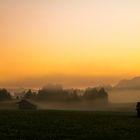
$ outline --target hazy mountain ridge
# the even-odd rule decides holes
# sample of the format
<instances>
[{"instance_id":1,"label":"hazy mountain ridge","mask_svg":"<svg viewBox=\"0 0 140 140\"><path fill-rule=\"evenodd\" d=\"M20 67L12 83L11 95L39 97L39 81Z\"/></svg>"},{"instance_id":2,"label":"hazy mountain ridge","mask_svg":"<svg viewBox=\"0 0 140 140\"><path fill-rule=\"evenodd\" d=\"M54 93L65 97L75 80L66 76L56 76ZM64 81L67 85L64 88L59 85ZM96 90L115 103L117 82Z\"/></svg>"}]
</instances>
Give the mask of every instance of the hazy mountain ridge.
<instances>
[{"instance_id":1,"label":"hazy mountain ridge","mask_svg":"<svg viewBox=\"0 0 140 140\"><path fill-rule=\"evenodd\" d=\"M122 80L113 88L118 89L140 89L140 77L135 77L135 78L128 80Z\"/></svg>"}]
</instances>

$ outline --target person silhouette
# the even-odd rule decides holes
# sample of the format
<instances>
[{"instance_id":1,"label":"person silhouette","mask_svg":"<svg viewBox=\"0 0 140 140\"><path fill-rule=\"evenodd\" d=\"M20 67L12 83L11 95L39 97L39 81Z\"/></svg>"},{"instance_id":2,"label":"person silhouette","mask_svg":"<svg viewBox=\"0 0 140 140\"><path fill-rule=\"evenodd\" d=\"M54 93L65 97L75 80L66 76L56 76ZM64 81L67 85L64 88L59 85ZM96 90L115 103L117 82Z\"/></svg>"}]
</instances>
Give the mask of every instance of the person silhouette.
<instances>
[{"instance_id":1,"label":"person silhouette","mask_svg":"<svg viewBox=\"0 0 140 140\"><path fill-rule=\"evenodd\" d=\"M137 112L137 116L140 117L140 102L137 102L136 108Z\"/></svg>"}]
</instances>

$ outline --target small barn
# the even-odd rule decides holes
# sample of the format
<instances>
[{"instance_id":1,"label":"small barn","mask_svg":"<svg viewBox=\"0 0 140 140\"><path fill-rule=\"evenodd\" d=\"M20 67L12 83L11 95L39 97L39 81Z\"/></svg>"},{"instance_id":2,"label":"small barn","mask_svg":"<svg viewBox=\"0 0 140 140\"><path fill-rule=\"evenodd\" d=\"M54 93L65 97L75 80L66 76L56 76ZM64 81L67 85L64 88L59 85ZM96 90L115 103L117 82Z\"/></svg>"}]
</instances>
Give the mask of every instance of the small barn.
<instances>
[{"instance_id":1,"label":"small barn","mask_svg":"<svg viewBox=\"0 0 140 140\"><path fill-rule=\"evenodd\" d=\"M22 100L19 102L18 101L18 105L19 109L24 110L36 110L37 108L38 107L30 102L30 101L24 99Z\"/></svg>"}]
</instances>

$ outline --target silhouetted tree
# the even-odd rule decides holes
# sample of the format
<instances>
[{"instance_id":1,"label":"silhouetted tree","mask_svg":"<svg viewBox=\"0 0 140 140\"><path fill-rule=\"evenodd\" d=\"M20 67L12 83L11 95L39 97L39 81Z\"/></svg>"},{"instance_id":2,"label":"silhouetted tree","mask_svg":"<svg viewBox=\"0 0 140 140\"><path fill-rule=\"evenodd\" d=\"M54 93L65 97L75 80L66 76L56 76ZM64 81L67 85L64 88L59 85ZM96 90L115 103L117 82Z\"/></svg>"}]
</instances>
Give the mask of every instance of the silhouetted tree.
<instances>
[{"instance_id":1,"label":"silhouetted tree","mask_svg":"<svg viewBox=\"0 0 140 140\"><path fill-rule=\"evenodd\" d=\"M87 88L85 91L84 95L83 96L84 99L89 100L93 100L97 98L98 94L98 92L96 88Z\"/></svg>"},{"instance_id":2,"label":"silhouetted tree","mask_svg":"<svg viewBox=\"0 0 140 140\"><path fill-rule=\"evenodd\" d=\"M5 89L0 89L0 100L11 100L12 98L11 94Z\"/></svg>"},{"instance_id":3,"label":"silhouetted tree","mask_svg":"<svg viewBox=\"0 0 140 140\"><path fill-rule=\"evenodd\" d=\"M69 94L69 100L72 101L79 101L80 99L78 95L78 90L74 89L75 90L71 90L71 92Z\"/></svg>"},{"instance_id":4,"label":"silhouetted tree","mask_svg":"<svg viewBox=\"0 0 140 140\"><path fill-rule=\"evenodd\" d=\"M31 89L30 89L25 93L24 98L27 99L34 99L36 97L36 93L34 91L33 93Z\"/></svg>"},{"instance_id":5,"label":"silhouetted tree","mask_svg":"<svg viewBox=\"0 0 140 140\"><path fill-rule=\"evenodd\" d=\"M19 100L21 98L18 96L16 96L16 99Z\"/></svg>"},{"instance_id":6,"label":"silhouetted tree","mask_svg":"<svg viewBox=\"0 0 140 140\"><path fill-rule=\"evenodd\" d=\"M98 93L100 97L108 97L108 93L106 92L104 88L101 88Z\"/></svg>"},{"instance_id":7,"label":"silhouetted tree","mask_svg":"<svg viewBox=\"0 0 140 140\"><path fill-rule=\"evenodd\" d=\"M93 101L95 103L100 104L104 104L108 103L108 93L104 90L106 89L102 88L98 90L95 88L87 88L85 91L85 92L82 98L87 101Z\"/></svg>"},{"instance_id":8,"label":"silhouetted tree","mask_svg":"<svg viewBox=\"0 0 140 140\"><path fill-rule=\"evenodd\" d=\"M98 93L99 98L102 99L103 102L106 103L108 102L108 94L105 90L104 88L101 88Z\"/></svg>"},{"instance_id":9,"label":"silhouetted tree","mask_svg":"<svg viewBox=\"0 0 140 140\"><path fill-rule=\"evenodd\" d=\"M69 95L67 91L63 90L62 86L58 85L54 85L50 84L40 90L39 91L37 95L37 99L43 100L54 101L63 101L68 99Z\"/></svg>"}]
</instances>

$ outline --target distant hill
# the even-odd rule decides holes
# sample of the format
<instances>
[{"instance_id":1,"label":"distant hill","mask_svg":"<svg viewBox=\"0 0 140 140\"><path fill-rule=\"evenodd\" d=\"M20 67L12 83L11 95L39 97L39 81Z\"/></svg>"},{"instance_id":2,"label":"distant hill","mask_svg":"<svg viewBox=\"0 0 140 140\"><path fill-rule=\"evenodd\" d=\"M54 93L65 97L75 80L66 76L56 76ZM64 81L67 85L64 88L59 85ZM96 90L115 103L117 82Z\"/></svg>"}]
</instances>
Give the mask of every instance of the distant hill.
<instances>
[{"instance_id":1,"label":"distant hill","mask_svg":"<svg viewBox=\"0 0 140 140\"><path fill-rule=\"evenodd\" d=\"M140 89L140 77L135 77L135 78L128 80L123 80L118 83L114 88L117 89Z\"/></svg>"}]
</instances>

